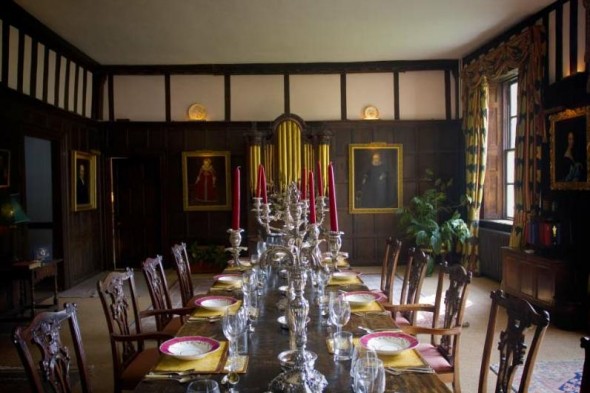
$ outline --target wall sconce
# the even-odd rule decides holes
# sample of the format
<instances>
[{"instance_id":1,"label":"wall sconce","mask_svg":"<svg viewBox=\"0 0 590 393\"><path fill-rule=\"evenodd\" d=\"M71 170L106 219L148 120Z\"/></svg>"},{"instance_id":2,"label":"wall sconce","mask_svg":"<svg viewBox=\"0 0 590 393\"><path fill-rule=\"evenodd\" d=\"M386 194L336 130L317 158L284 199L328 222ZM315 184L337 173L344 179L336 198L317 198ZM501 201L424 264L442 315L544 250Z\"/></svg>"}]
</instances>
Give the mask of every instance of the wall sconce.
<instances>
[{"instance_id":1,"label":"wall sconce","mask_svg":"<svg viewBox=\"0 0 590 393\"><path fill-rule=\"evenodd\" d=\"M363 110L363 111L362 115L364 120L378 120L379 118L379 112L376 106L371 105L367 105Z\"/></svg>"}]
</instances>

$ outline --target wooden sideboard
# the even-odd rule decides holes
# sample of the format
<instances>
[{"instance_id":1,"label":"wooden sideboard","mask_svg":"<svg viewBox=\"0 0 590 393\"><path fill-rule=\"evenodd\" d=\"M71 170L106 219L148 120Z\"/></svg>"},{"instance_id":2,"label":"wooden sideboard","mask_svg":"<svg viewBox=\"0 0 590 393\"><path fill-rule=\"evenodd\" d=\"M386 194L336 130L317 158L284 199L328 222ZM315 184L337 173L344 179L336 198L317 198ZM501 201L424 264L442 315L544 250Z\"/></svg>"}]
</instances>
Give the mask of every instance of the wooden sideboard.
<instances>
[{"instance_id":1,"label":"wooden sideboard","mask_svg":"<svg viewBox=\"0 0 590 393\"><path fill-rule=\"evenodd\" d=\"M508 247L502 247L502 279L501 288L506 292L511 295L523 298L533 304L549 311L555 311L556 301L567 301L571 298L572 274L568 262L558 259L548 258L534 254L529 254L522 251Z\"/></svg>"}]
</instances>

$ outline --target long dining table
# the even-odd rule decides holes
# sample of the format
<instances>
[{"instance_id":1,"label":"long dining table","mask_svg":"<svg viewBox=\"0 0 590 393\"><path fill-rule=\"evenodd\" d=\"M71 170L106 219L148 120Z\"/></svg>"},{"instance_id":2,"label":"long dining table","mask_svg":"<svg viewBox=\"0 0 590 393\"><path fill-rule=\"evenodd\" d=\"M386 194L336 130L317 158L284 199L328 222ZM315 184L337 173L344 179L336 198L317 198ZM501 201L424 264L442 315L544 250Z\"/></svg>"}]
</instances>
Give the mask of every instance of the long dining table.
<instances>
[{"instance_id":1,"label":"long dining table","mask_svg":"<svg viewBox=\"0 0 590 393\"><path fill-rule=\"evenodd\" d=\"M289 349L289 331L276 322L284 312L279 305L284 304L285 293L278 288L286 284L286 279L272 271L259 298L259 313L254 332L249 333L247 369L240 376L239 383L234 387L235 391L245 393L266 392L271 381L283 371L277 357L281 352ZM307 326L307 349L318 354L315 369L325 376L328 384L324 392L352 392L350 371L351 361L335 361L328 349L327 340L331 330L322 320L317 303L317 293L308 282L305 296L309 302L309 313L310 319ZM405 372L398 375L386 374L386 393L450 393L449 389L435 374ZM344 326L343 330L352 332L355 338L367 333L358 326L372 329L397 329L393 320L386 312L357 312L353 310L349 322ZM189 318L178 332L176 336L206 336L222 341L226 340L223 334L221 318L216 318L195 320ZM155 392L176 393L185 391L188 383L180 383L177 378L159 379L146 377L136 388L136 392L148 393ZM231 296L241 299L241 289L214 285L209 289L209 294ZM357 283L327 286L326 291L349 291L368 290L362 282ZM219 383L226 373L221 366L214 372L194 376L216 379ZM228 358L225 353L222 359Z\"/></svg>"}]
</instances>

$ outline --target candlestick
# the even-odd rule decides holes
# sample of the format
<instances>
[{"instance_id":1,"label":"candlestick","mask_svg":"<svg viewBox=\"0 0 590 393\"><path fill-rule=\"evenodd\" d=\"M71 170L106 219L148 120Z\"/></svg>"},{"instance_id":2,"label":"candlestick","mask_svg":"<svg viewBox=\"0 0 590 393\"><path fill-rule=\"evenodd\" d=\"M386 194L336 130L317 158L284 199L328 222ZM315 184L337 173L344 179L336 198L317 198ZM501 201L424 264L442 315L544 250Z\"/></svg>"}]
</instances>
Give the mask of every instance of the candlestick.
<instances>
[{"instance_id":1,"label":"candlestick","mask_svg":"<svg viewBox=\"0 0 590 393\"><path fill-rule=\"evenodd\" d=\"M310 192L309 203L309 223L311 224L315 224L316 222L316 211L315 200L314 179L314 175L312 171L310 169L309 174L309 188Z\"/></svg>"},{"instance_id":2,"label":"candlestick","mask_svg":"<svg viewBox=\"0 0 590 393\"><path fill-rule=\"evenodd\" d=\"M307 187L306 170L304 166L301 171L301 191L300 189L301 195L301 200L303 200L307 199Z\"/></svg>"},{"instance_id":3,"label":"candlestick","mask_svg":"<svg viewBox=\"0 0 590 393\"><path fill-rule=\"evenodd\" d=\"M238 230L240 227L240 168L239 166L234 169L233 190L233 205L232 226L232 230Z\"/></svg>"},{"instance_id":4,"label":"candlestick","mask_svg":"<svg viewBox=\"0 0 590 393\"><path fill-rule=\"evenodd\" d=\"M317 164L317 169L318 189L318 195L319 197L323 197L324 196L324 192L323 179L320 161L318 159Z\"/></svg>"},{"instance_id":5,"label":"candlestick","mask_svg":"<svg viewBox=\"0 0 590 393\"><path fill-rule=\"evenodd\" d=\"M340 231L339 230L337 212L336 194L333 167L333 165L331 161L328 167L329 194L330 218L331 231L336 232Z\"/></svg>"}]
</instances>

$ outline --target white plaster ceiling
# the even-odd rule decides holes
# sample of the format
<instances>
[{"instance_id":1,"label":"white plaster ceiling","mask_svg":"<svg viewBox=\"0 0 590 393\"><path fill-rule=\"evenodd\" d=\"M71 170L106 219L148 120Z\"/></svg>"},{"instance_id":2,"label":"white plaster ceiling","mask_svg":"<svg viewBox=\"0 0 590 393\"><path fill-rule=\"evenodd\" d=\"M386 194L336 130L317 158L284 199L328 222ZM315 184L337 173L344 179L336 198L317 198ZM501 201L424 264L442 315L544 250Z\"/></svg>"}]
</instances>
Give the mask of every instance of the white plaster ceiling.
<instances>
[{"instance_id":1,"label":"white plaster ceiling","mask_svg":"<svg viewBox=\"0 0 590 393\"><path fill-rule=\"evenodd\" d=\"M368 61L454 59L461 58L522 20L551 4L555 0L13 0L51 29L102 65L125 64L209 64L351 62Z\"/></svg>"}]
</instances>

